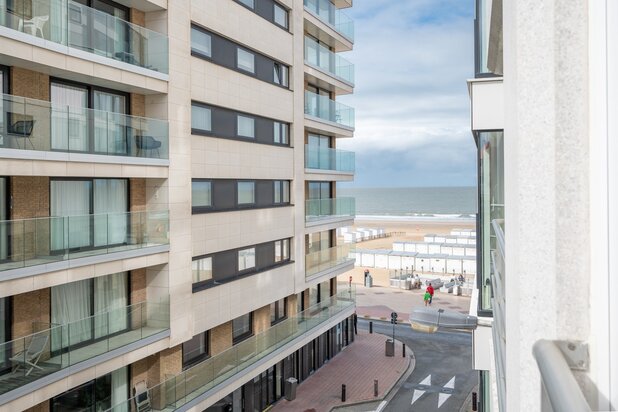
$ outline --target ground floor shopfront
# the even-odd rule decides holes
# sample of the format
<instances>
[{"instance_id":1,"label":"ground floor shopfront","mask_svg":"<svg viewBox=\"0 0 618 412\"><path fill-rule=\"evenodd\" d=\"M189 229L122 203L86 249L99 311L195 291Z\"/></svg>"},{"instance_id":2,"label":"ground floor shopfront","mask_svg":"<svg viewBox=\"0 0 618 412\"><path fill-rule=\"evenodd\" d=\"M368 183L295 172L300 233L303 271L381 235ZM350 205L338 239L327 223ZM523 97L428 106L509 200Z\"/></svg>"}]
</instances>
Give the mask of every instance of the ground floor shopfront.
<instances>
[{"instance_id":1,"label":"ground floor shopfront","mask_svg":"<svg viewBox=\"0 0 618 412\"><path fill-rule=\"evenodd\" d=\"M288 378L294 378L301 383L336 355L345 347L354 342L354 327L353 316L351 316L308 343L290 355L253 378L239 388L208 408L205 412L262 412L286 395L286 382Z\"/></svg>"}]
</instances>

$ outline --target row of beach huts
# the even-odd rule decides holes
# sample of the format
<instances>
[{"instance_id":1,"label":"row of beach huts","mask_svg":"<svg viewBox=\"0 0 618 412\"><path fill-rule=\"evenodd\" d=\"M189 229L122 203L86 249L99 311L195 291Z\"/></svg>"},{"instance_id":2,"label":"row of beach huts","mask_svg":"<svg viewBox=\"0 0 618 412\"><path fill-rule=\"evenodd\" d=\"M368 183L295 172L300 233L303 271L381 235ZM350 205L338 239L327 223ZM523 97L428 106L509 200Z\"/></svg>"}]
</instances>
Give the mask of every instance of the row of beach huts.
<instances>
[{"instance_id":1,"label":"row of beach huts","mask_svg":"<svg viewBox=\"0 0 618 412\"><path fill-rule=\"evenodd\" d=\"M354 230L348 227L343 227L338 229L338 235L344 238L344 243L356 243L369 240L376 239L387 236L387 235L384 229L380 228L372 229L374 228L357 228Z\"/></svg>"},{"instance_id":2,"label":"row of beach huts","mask_svg":"<svg viewBox=\"0 0 618 412\"><path fill-rule=\"evenodd\" d=\"M429 272L439 274L476 274L476 235L473 229L453 229L450 235L439 235L429 234L424 236L424 242L407 242L401 241L393 242L393 250L383 249L355 249L350 252L350 257L356 259L355 265L362 267L423 272Z\"/></svg>"}]
</instances>

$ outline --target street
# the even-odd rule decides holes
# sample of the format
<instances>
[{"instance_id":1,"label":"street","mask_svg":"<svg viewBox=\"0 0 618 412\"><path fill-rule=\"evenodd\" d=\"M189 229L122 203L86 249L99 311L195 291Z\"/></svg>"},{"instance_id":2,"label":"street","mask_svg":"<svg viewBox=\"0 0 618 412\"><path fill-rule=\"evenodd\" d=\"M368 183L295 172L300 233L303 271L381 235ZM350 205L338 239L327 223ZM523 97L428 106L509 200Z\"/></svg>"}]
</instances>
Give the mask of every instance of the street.
<instances>
[{"instance_id":1,"label":"street","mask_svg":"<svg viewBox=\"0 0 618 412\"><path fill-rule=\"evenodd\" d=\"M398 324L395 328L395 338L401 340L414 352L416 359L416 366L413 372L383 411L388 412L417 411L459 411L467 396L478 383L478 373L472 369L471 353L472 349L472 335L468 332L450 331L427 334L414 331L408 324ZM374 332L392 336L392 325L387 322L373 321ZM361 329L368 330L368 321L360 318L358 324ZM401 356L400 352L395 356Z\"/></svg>"}]
</instances>

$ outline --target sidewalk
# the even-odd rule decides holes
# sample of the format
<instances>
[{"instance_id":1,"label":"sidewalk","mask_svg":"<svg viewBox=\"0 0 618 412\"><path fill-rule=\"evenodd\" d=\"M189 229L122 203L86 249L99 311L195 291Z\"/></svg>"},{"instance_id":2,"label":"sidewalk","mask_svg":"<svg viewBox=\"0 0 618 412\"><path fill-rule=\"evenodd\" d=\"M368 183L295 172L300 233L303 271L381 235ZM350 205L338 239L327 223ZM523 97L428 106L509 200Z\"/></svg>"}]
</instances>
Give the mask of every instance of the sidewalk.
<instances>
[{"instance_id":1,"label":"sidewalk","mask_svg":"<svg viewBox=\"0 0 618 412\"><path fill-rule=\"evenodd\" d=\"M423 299L424 289L406 290L388 287L375 286L370 289L360 285L356 285L356 292L357 313L360 318L364 318L384 320L390 320L390 316L391 312L397 312L399 322L408 322L411 310L416 307L424 307L424 303ZM436 290L431 307L460 312L465 314L469 313L470 297L456 296Z\"/></svg>"},{"instance_id":2,"label":"sidewalk","mask_svg":"<svg viewBox=\"0 0 618 412\"><path fill-rule=\"evenodd\" d=\"M273 406L271 412L293 411L298 412L328 412L334 407L362 402L380 400L384 398L401 377L408 369L411 361L410 352L407 347L406 358L402 357L402 349L400 341L395 343L395 357L385 357L385 346L386 336L359 331L354 342L297 387L297 398L293 402L283 399ZM341 384L346 384L346 403L341 402ZM378 397L374 397L374 378L379 381Z\"/></svg>"}]
</instances>

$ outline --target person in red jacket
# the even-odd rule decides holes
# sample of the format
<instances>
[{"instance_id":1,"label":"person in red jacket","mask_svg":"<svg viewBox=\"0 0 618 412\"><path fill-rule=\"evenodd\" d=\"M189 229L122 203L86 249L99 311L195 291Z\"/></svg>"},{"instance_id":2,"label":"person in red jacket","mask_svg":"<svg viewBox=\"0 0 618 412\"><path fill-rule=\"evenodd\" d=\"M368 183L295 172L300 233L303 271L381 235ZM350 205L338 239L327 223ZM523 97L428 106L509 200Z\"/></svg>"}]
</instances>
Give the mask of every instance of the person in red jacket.
<instances>
[{"instance_id":1,"label":"person in red jacket","mask_svg":"<svg viewBox=\"0 0 618 412\"><path fill-rule=\"evenodd\" d=\"M430 294L429 303L429 305L431 305L434 293L434 288L433 288L431 283L429 283L428 288L427 286L426 292Z\"/></svg>"}]
</instances>

